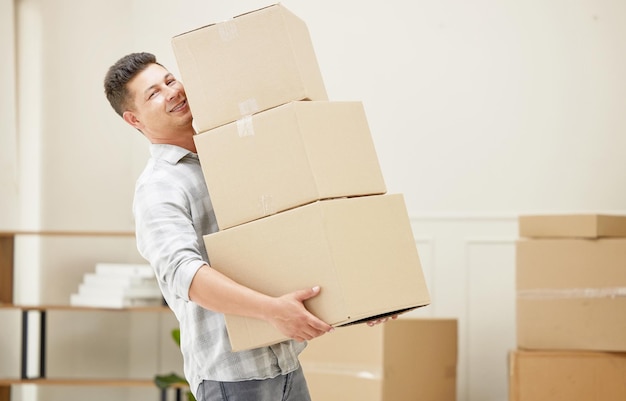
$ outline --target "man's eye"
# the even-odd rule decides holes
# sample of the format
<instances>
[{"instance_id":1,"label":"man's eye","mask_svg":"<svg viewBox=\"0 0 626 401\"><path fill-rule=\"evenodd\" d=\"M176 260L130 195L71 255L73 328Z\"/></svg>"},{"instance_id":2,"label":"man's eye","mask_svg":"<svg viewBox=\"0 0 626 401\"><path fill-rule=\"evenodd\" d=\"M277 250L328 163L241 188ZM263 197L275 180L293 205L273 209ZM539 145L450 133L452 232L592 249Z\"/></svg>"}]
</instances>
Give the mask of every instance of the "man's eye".
<instances>
[{"instance_id":1,"label":"man's eye","mask_svg":"<svg viewBox=\"0 0 626 401\"><path fill-rule=\"evenodd\" d=\"M176 83L176 80L171 80L167 82L167 85L170 86Z\"/></svg>"},{"instance_id":2,"label":"man's eye","mask_svg":"<svg viewBox=\"0 0 626 401\"><path fill-rule=\"evenodd\" d=\"M156 91L152 92L151 92L148 97L148 99L152 99L157 93Z\"/></svg>"}]
</instances>

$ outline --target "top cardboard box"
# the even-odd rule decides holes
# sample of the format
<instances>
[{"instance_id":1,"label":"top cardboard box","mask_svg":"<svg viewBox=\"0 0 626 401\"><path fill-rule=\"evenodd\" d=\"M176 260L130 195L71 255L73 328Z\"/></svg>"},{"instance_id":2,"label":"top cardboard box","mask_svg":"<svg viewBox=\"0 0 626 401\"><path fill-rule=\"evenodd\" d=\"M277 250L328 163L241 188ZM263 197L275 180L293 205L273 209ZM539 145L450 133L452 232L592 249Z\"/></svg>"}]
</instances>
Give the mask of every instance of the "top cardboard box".
<instances>
[{"instance_id":1,"label":"top cardboard box","mask_svg":"<svg viewBox=\"0 0 626 401\"><path fill-rule=\"evenodd\" d=\"M528 215L519 217L519 234L521 237L536 238L590 238L613 237L626 237L626 216L614 215L590 214L565 214L557 215Z\"/></svg>"},{"instance_id":2,"label":"top cardboard box","mask_svg":"<svg viewBox=\"0 0 626 401\"><path fill-rule=\"evenodd\" d=\"M328 100L327 94L306 24L283 6L278 4L175 36L172 40L173 51L184 83L188 101L194 116L194 128L200 133L249 115L296 100Z\"/></svg>"}]
</instances>

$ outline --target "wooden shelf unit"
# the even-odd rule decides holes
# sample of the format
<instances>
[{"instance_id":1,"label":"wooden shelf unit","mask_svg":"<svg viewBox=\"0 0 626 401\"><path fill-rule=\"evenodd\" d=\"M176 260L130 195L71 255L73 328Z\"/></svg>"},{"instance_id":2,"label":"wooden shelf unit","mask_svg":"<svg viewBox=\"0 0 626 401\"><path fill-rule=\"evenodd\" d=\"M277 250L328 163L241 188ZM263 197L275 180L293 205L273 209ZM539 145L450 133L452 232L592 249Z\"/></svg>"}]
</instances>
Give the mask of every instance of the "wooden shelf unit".
<instances>
[{"instance_id":1,"label":"wooden shelf unit","mask_svg":"<svg viewBox=\"0 0 626 401\"><path fill-rule=\"evenodd\" d=\"M84 386L107 387L157 387L152 379L112 378L47 378L45 372L46 336L46 316L48 311L89 311L112 312L138 312L142 313L151 312L171 312L167 306L134 307L124 308L89 307L65 305L13 305L15 295L13 287L15 250L15 238L19 236L118 237L131 237L135 234L131 232L58 231L57 231L0 231L0 310L14 309L21 312L22 326L21 355L22 359L21 378L0 378L0 401L11 401L11 386L16 385L32 384L46 386ZM31 378L27 377L28 332L29 328L27 322L29 313L38 313L40 317L40 331L39 335L40 357L40 377ZM182 384L170 386L170 390L175 392L177 401L181 399L182 390L188 387ZM167 399L167 390L161 390L161 400Z\"/></svg>"},{"instance_id":2,"label":"wooden shelf unit","mask_svg":"<svg viewBox=\"0 0 626 401\"><path fill-rule=\"evenodd\" d=\"M40 386L72 386L95 387L135 387L156 388L156 385L152 379L107 379L85 378L45 378L41 379L0 379L0 400L10 400L11 394L11 385L23 385L32 384ZM169 388L160 390L160 400L164 401L168 399L168 391L174 392L176 401L181 401L183 391L188 390L188 386L184 384L172 384Z\"/></svg>"},{"instance_id":3,"label":"wooden shelf unit","mask_svg":"<svg viewBox=\"0 0 626 401\"><path fill-rule=\"evenodd\" d=\"M50 378L46 376L46 359L47 313L53 311L98 311L104 313L158 313L171 312L167 306L134 307L124 308L89 307L65 305L22 305L0 304L0 310L16 310L21 312L21 378L0 378L0 401L11 401L11 386L25 384L67 386L93 386L116 387L156 387L152 379L109 378L105 379L93 378ZM28 360L29 350L28 346L29 330L28 320L31 313L38 313L40 318L39 337L39 375L35 377L28 377ZM176 401L181 399L181 389L186 386L171 386L171 390L176 392ZM167 390L161 390L161 400L167 399Z\"/></svg>"}]
</instances>

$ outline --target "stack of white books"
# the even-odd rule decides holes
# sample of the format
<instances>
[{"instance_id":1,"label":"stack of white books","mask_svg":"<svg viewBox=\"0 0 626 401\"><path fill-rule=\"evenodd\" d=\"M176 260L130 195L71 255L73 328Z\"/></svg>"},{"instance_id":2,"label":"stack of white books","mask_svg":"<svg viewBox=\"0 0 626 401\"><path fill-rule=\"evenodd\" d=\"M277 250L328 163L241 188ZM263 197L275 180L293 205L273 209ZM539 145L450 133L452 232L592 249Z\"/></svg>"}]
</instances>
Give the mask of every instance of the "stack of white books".
<instances>
[{"instance_id":1,"label":"stack of white books","mask_svg":"<svg viewBox=\"0 0 626 401\"><path fill-rule=\"evenodd\" d=\"M71 294L70 301L71 306L80 306L114 308L120 308L144 306L157 306L163 304L162 294L158 286L154 272L150 265L146 264L102 263L97 263L95 267L95 273L86 273L83 278L83 282L79 285L77 293Z\"/></svg>"}]
</instances>

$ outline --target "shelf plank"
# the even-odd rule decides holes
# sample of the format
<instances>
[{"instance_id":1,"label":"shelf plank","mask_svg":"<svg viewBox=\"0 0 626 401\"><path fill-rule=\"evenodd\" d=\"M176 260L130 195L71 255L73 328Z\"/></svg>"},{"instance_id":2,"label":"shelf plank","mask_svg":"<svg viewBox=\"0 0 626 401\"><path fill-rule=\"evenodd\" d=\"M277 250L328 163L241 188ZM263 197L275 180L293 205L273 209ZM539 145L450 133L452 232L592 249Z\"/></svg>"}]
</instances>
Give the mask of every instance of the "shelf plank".
<instances>
[{"instance_id":1,"label":"shelf plank","mask_svg":"<svg viewBox=\"0 0 626 401\"><path fill-rule=\"evenodd\" d=\"M157 387L152 379L127 379L117 378L113 379L91 378L44 378L42 379L0 379L0 388L15 385L33 384L38 385L65 386L77 386L100 387ZM184 388L189 387L181 382L180 384L171 385L172 388Z\"/></svg>"},{"instance_id":2,"label":"shelf plank","mask_svg":"<svg viewBox=\"0 0 626 401\"><path fill-rule=\"evenodd\" d=\"M171 311L167 305L160 306L145 306L121 308L88 307L88 306L57 305L18 305L6 303L0 303L0 309L13 309L23 311L91 311L114 312L160 312Z\"/></svg>"},{"instance_id":3,"label":"shelf plank","mask_svg":"<svg viewBox=\"0 0 626 401\"><path fill-rule=\"evenodd\" d=\"M102 386L121 387L119 386L137 387L156 386L151 379L84 379L62 378L46 378L42 379L0 379L0 386L11 385L21 385L25 384L46 385L75 386Z\"/></svg>"},{"instance_id":4,"label":"shelf plank","mask_svg":"<svg viewBox=\"0 0 626 401\"><path fill-rule=\"evenodd\" d=\"M88 236L86 237L93 236L116 237L120 236L125 237L132 237L136 234L132 231L82 231L60 230L17 230L15 231L0 231L0 237L29 236Z\"/></svg>"}]
</instances>

